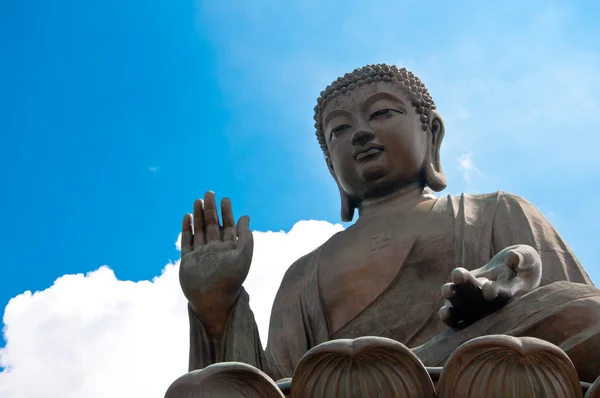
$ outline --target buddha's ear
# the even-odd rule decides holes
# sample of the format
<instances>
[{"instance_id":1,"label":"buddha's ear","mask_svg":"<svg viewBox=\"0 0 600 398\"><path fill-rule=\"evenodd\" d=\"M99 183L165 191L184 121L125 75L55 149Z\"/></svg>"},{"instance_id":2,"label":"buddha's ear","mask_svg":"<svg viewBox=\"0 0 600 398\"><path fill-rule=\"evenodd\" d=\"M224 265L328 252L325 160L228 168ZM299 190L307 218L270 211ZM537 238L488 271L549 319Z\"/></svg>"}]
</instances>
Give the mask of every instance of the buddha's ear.
<instances>
[{"instance_id":1,"label":"buddha's ear","mask_svg":"<svg viewBox=\"0 0 600 398\"><path fill-rule=\"evenodd\" d=\"M445 175L444 175L440 159L440 150L445 131L445 126L441 114L434 110L433 110L428 113L427 122L428 128L426 132L428 139L428 144L424 170L427 185L434 191L439 192L446 188L447 184Z\"/></svg>"},{"instance_id":2,"label":"buddha's ear","mask_svg":"<svg viewBox=\"0 0 600 398\"><path fill-rule=\"evenodd\" d=\"M350 197L345 193L338 180L331 162L328 158L326 158L327 166L337 185L340 193L341 207L341 218L343 222L350 222L353 220L356 207Z\"/></svg>"}]
</instances>

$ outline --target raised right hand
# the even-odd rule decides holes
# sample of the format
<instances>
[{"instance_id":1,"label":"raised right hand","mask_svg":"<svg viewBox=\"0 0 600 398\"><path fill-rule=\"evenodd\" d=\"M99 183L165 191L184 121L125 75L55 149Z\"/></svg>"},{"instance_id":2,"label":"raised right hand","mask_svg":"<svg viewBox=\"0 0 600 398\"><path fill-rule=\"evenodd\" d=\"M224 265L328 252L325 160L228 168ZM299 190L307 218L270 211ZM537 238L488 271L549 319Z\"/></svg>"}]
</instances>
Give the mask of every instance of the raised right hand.
<instances>
[{"instance_id":1,"label":"raised right hand","mask_svg":"<svg viewBox=\"0 0 600 398\"><path fill-rule=\"evenodd\" d=\"M205 193L204 200L199 199L195 201L193 215L187 213L182 220L181 259L179 274L180 285L194 312L202 321L208 333L217 338L221 337L233 306L238 297L249 270L253 252L253 237L249 227L249 219L246 215L239 219L236 227L234 227L234 219L230 200L226 198L221 201L221 212L223 224L219 223L214 192Z\"/></svg>"}]
</instances>

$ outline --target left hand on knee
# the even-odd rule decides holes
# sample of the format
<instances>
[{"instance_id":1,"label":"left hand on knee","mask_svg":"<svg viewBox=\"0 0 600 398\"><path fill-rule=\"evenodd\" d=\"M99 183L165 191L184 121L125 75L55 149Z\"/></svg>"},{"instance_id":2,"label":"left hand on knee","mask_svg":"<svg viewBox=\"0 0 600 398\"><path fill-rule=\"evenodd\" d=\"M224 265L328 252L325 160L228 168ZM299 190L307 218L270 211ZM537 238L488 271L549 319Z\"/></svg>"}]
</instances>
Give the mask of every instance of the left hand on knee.
<instances>
[{"instance_id":1,"label":"left hand on knee","mask_svg":"<svg viewBox=\"0 0 600 398\"><path fill-rule=\"evenodd\" d=\"M445 305L441 308L439 313L440 319L451 327L459 328L464 327L493 312L505 305L510 300L527 293L540 286L542 270L541 258L535 249L526 245L514 245L506 248L495 255L484 267L471 271L458 267L451 272L451 282L442 286L442 293L445 299Z\"/></svg>"}]
</instances>

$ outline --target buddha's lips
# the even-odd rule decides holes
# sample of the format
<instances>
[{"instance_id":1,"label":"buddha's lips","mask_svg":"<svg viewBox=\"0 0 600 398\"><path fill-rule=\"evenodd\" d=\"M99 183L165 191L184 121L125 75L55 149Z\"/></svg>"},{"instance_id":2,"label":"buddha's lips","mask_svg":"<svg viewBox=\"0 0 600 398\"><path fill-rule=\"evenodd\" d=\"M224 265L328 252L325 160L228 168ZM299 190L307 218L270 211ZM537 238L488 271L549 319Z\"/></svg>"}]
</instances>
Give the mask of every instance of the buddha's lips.
<instances>
[{"instance_id":1,"label":"buddha's lips","mask_svg":"<svg viewBox=\"0 0 600 398\"><path fill-rule=\"evenodd\" d=\"M374 156L384 151L384 147L380 145L375 144L371 144L364 147L358 148L353 152L353 158L357 161L365 161Z\"/></svg>"}]
</instances>

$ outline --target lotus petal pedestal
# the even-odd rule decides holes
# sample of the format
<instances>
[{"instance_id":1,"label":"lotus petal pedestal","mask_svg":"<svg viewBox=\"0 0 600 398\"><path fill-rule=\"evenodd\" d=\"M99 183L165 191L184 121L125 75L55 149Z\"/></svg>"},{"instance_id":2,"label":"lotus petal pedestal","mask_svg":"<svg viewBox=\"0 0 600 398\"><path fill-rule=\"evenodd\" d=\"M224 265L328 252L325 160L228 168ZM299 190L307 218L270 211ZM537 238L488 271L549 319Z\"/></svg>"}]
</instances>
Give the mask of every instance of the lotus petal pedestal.
<instances>
[{"instance_id":1,"label":"lotus petal pedestal","mask_svg":"<svg viewBox=\"0 0 600 398\"><path fill-rule=\"evenodd\" d=\"M253 366L237 362L225 362L211 365L203 369L190 372L182 376L173 382L165 394L165 398L208 398L217 397L240 398L281 398L285 397L274 381L263 372Z\"/></svg>"},{"instance_id":2,"label":"lotus petal pedestal","mask_svg":"<svg viewBox=\"0 0 600 398\"><path fill-rule=\"evenodd\" d=\"M234 362L214 364L203 369L191 372L177 379L168 389L165 398L252 397L334 398L384 397L397 398L493 398L519 397L537 398L583 398L583 384L588 391L584 398L600 398L600 378L591 386L580 382L572 362L561 348L542 340L525 337L519 338L501 335L493 335L476 338L458 347L448 359L440 373L440 368L426 368L410 349L396 341L380 337L363 337L352 340L333 340L315 347L306 353L299 362L292 378L276 383L263 372L249 365Z\"/></svg>"},{"instance_id":3,"label":"lotus petal pedestal","mask_svg":"<svg viewBox=\"0 0 600 398\"><path fill-rule=\"evenodd\" d=\"M597 379L591 386L588 390L585 396L585 398L600 398L600 377L597 378Z\"/></svg>"},{"instance_id":4,"label":"lotus petal pedestal","mask_svg":"<svg viewBox=\"0 0 600 398\"><path fill-rule=\"evenodd\" d=\"M501 335L476 338L460 346L450 357L443 368L438 387L438 398L445 398L529 397L560 398L579 398L583 396L582 389L574 366L569 358L560 348L543 340L525 337L519 338Z\"/></svg>"},{"instance_id":5,"label":"lotus petal pedestal","mask_svg":"<svg viewBox=\"0 0 600 398\"><path fill-rule=\"evenodd\" d=\"M378 337L362 337L354 340L335 340L321 344L307 352L298 364L292 380L291 396L295 398L338 397L365 397L369 396L390 397L432 398L436 397L433 383L421 361L410 349L394 340Z\"/></svg>"}]
</instances>

